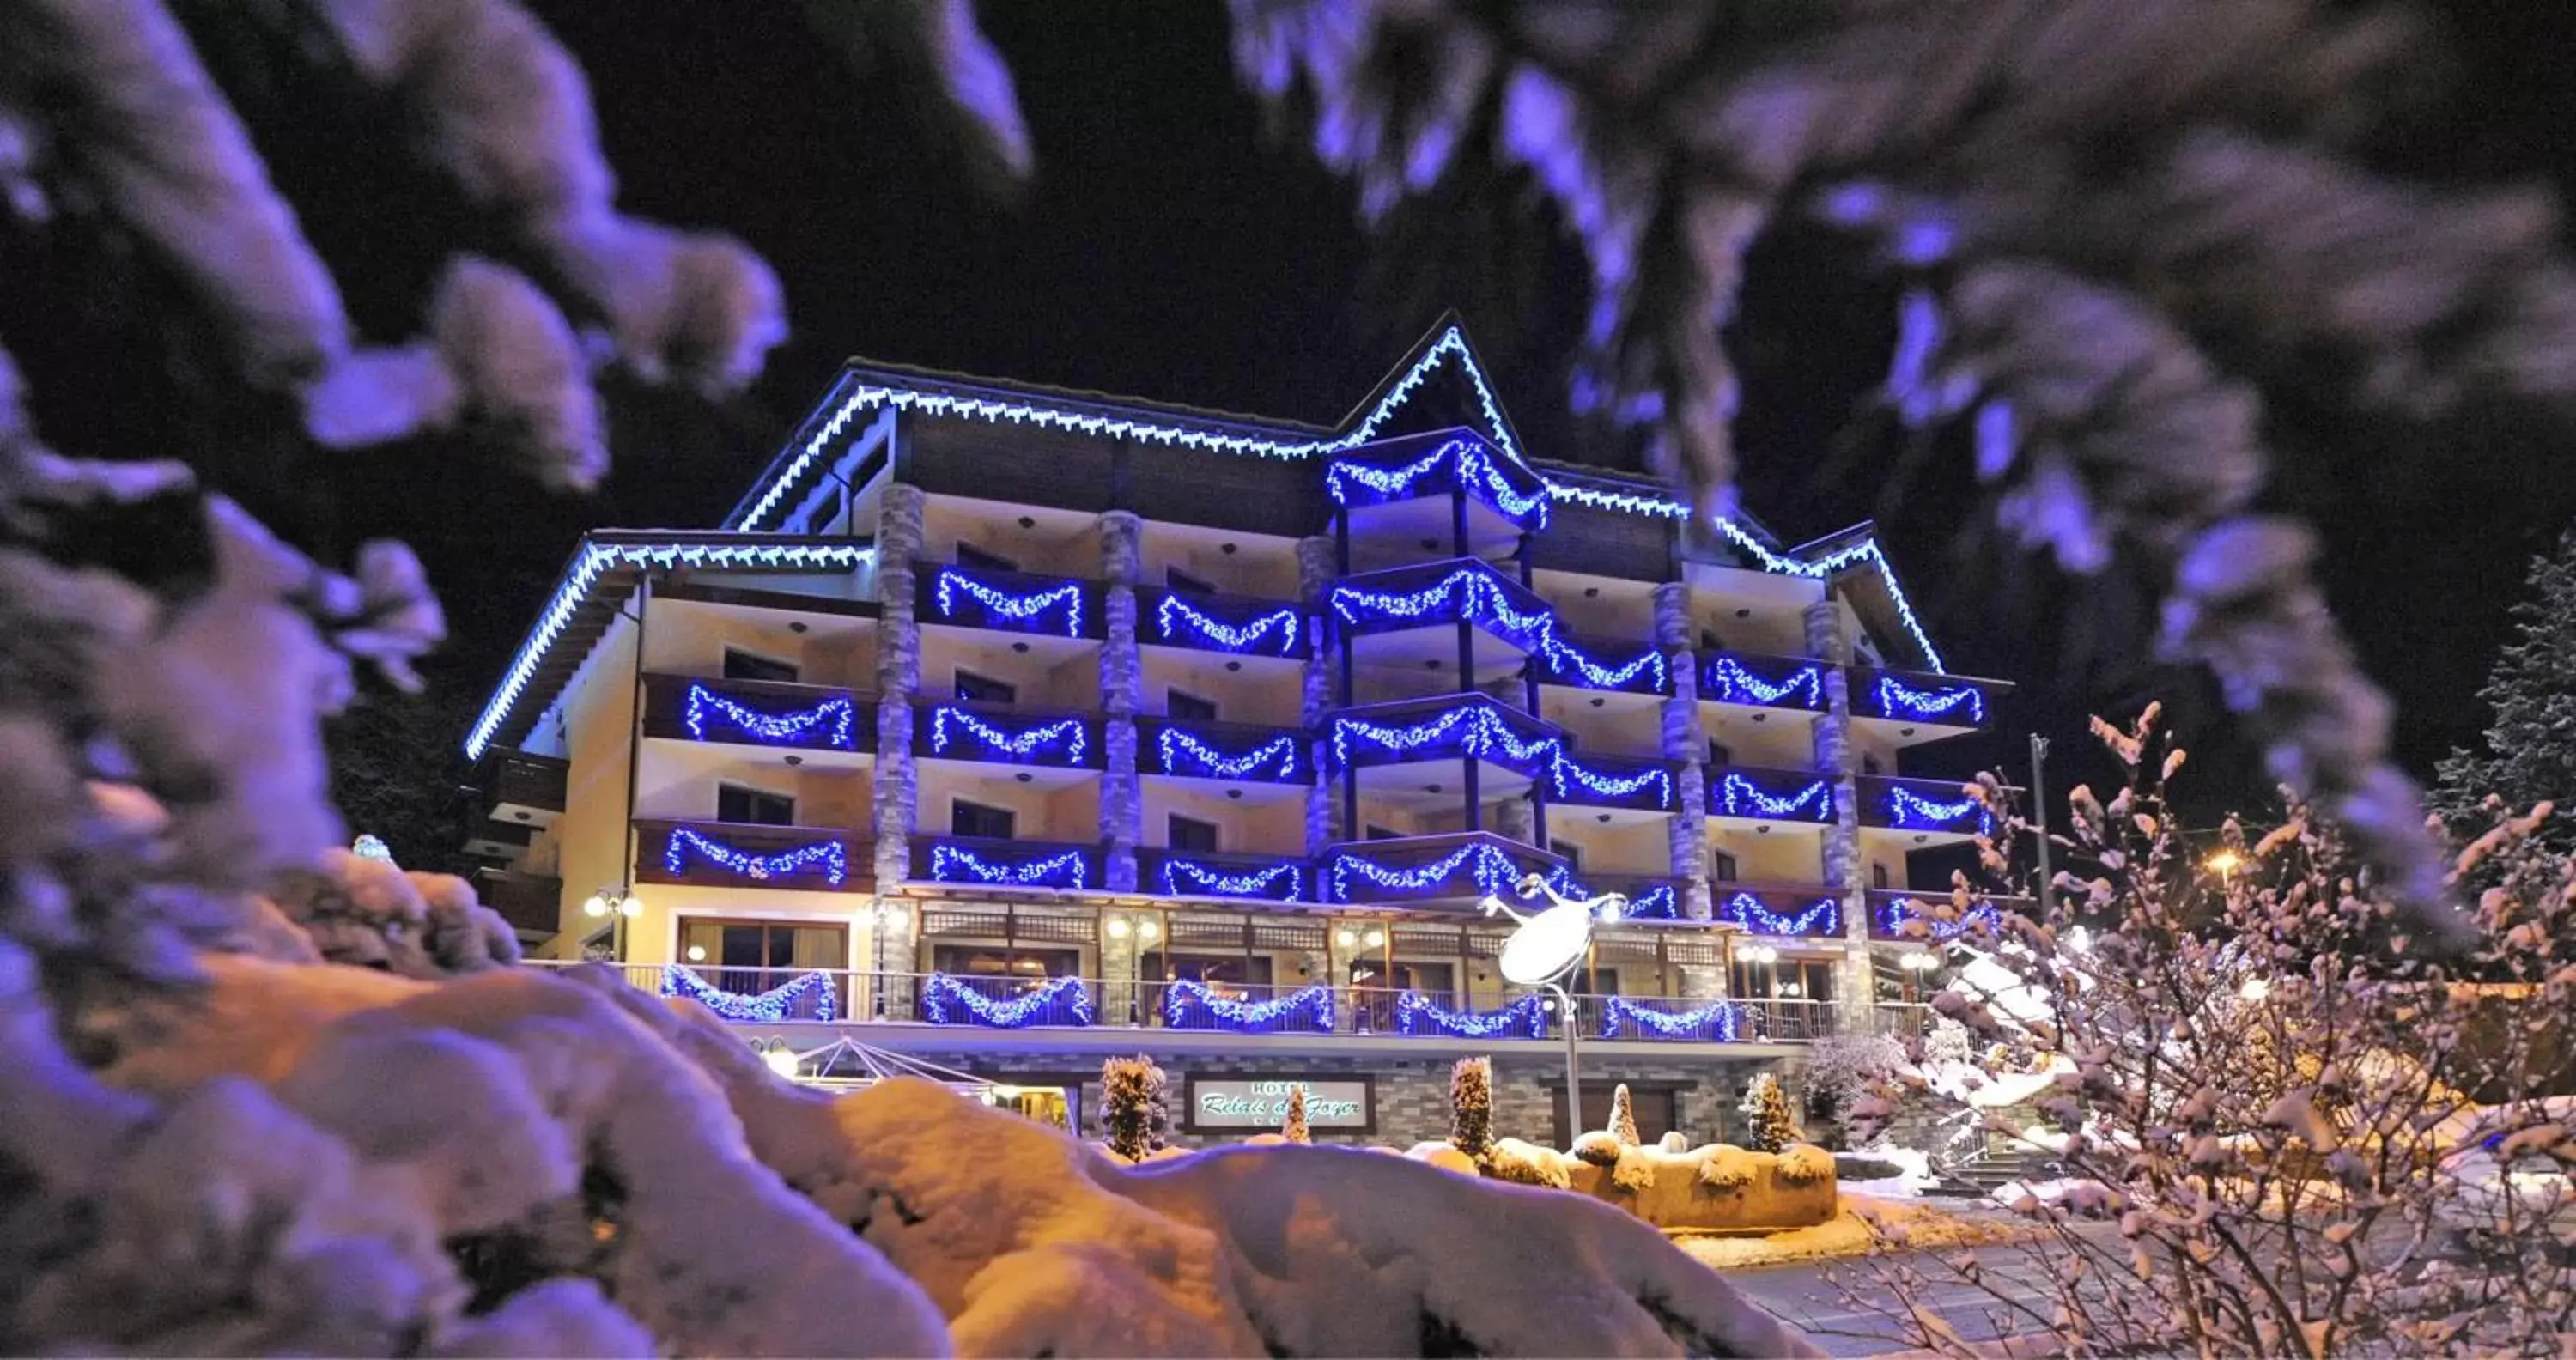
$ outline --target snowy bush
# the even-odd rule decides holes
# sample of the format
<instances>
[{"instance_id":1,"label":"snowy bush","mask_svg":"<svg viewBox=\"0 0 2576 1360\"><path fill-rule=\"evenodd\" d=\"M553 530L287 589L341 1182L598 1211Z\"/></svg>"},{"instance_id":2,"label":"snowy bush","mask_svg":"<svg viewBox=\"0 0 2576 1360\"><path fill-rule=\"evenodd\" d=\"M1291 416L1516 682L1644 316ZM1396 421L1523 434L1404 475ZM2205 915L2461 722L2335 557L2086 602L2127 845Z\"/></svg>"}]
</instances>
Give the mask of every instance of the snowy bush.
<instances>
[{"instance_id":1,"label":"snowy bush","mask_svg":"<svg viewBox=\"0 0 2576 1360\"><path fill-rule=\"evenodd\" d=\"M1636 1146L1642 1141L1634 1115L1632 1098L1626 1083L1619 1083L1614 1088L1607 1128L1624 1146Z\"/></svg>"},{"instance_id":2,"label":"snowy bush","mask_svg":"<svg viewBox=\"0 0 2576 1360\"><path fill-rule=\"evenodd\" d=\"M1504 1138L1495 1141L1488 1154L1484 1169L1490 1177L1504 1182L1558 1189L1570 1189L1571 1179L1565 1157L1554 1150L1514 1139Z\"/></svg>"},{"instance_id":3,"label":"snowy bush","mask_svg":"<svg viewBox=\"0 0 2576 1360\"><path fill-rule=\"evenodd\" d=\"M1658 1150L1667 1154L1684 1154L1690 1149L1687 1137L1678 1130L1668 1130L1657 1142L1655 1146Z\"/></svg>"},{"instance_id":4,"label":"snowy bush","mask_svg":"<svg viewBox=\"0 0 2576 1360\"><path fill-rule=\"evenodd\" d=\"M1739 1192L1753 1183L1758 1165L1755 1154L1742 1148L1721 1144L1710 1147L1698 1165L1697 1178L1702 1185L1721 1193Z\"/></svg>"},{"instance_id":5,"label":"snowy bush","mask_svg":"<svg viewBox=\"0 0 2576 1360\"><path fill-rule=\"evenodd\" d=\"M1453 1067L1450 1090L1451 1120L1450 1142L1467 1156L1481 1161L1489 1152L1493 1143L1491 1124L1491 1062L1489 1058L1478 1057L1458 1060Z\"/></svg>"},{"instance_id":6,"label":"snowy bush","mask_svg":"<svg viewBox=\"0 0 2576 1360\"><path fill-rule=\"evenodd\" d=\"M1779 1152L1798 1136L1786 1094L1773 1073L1763 1072L1752 1077L1739 1109L1746 1122L1746 1146L1760 1152Z\"/></svg>"},{"instance_id":7,"label":"snowy bush","mask_svg":"<svg viewBox=\"0 0 2576 1360\"><path fill-rule=\"evenodd\" d=\"M1131 1162L1142 1160L1150 1149L1151 1108L1163 1079L1159 1068L1149 1057L1105 1059L1102 1068L1102 1127L1104 1140L1110 1151Z\"/></svg>"},{"instance_id":8,"label":"snowy bush","mask_svg":"<svg viewBox=\"0 0 2576 1360\"><path fill-rule=\"evenodd\" d=\"M1652 1188L1656 1180L1656 1168L1653 1157L1639 1146L1623 1146L1611 1168L1611 1182L1618 1189L1632 1193L1638 1193Z\"/></svg>"},{"instance_id":9,"label":"snowy bush","mask_svg":"<svg viewBox=\"0 0 2576 1360\"><path fill-rule=\"evenodd\" d=\"M1778 1174L1783 1181L1792 1184L1806 1184L1837 1176L1837 1165L1833 1154L1812 1144L1794 1142L1779 1153Z\"/></svg>"},{"instance_id":10,"label":"snowy bush","mask_svg":"<svg viewBox=\"0 0 2576 1360\"><path fill-rule=\"evenodd\" d=\"M1881 1035L1836 1034L1811 1044L1805 1067L1804 1090L1807 1112L1827 1147L1839 1147L1844 1140L1842 1126L1855 1101L1884 1084L1906 1061L1904 1050L1894 1039Z\"/></svg>"},{"instance_id":11,"label":"snowy bush","mask_svg":"<svg viewBox=\"0 0 2576 1360\"><path fill-rule=\"evenodd\" d=\"M1281 1135L1285 1142L1293 1144L1311 1144L1303 1086L1292 1086L1283 1119Z\"/></svg>"},{"instance_id":12,"label":"snowy bush","mask_svg":"<svg viewBox=\"0 0 2576 1360\"><path fill-rule=\"evenodd\" d=\"M1571 1156L1581 1161L1606 1168L1616 1165L1624 1145L1615 1133L1605 1130L1581 1132L1574 1140L1569 1150Z\"/></svg>"}]
</instances>

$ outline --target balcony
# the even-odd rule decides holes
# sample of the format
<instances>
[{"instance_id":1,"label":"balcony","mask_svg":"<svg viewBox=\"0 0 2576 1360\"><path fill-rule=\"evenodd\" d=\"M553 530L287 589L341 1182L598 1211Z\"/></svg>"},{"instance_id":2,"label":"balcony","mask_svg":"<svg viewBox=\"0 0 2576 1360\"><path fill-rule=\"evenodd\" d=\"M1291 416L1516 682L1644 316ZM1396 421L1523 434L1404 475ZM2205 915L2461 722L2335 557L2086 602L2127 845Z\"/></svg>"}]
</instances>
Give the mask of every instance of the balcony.
<instances>
[{"instance_id":1,"label":"balcony","mask_svg":"<svg viewBox=\"0 0 2576 1360\"><path fill-rule=\"evenodd\" d=\"M1311 871L1302 856L1184 851L1154 847L1139 850L1139 882L1152 892L1175 897L1207 897L1254 901L1313 902Z\"/></svg>"},{"instance_id":2,"label":"balcony","mask_svg":"<svg viewBox=\"0 0 2576 1360\"><path fill-rule=\"evenodd\" d=\"M1729 766L1709 770L1706 784L1708 816L1759 824L1832 825L1836 819L1834 779L1812 772Z\"/></svg>"},{"instance_id":3,"label":"balcony","mask_svg":"<svg viewBox=\"0 0 2576 1360\"><path fill-rule=\"evenodd\" d=\"M1824 677L1830 665L1826 662L1728 651L1710 654L1701 658L1697 692L1700 700L1757 708L1822 712L1827 706Z\"/></svg>"},{"instance_id":4,"label":"balcony","mask_svg":"<svg viewBox=\"0 0 2576 1360\"><path fill-rule=\"evenodd\" d=\"M496 911L522 939L543 939L559 933L561 922L561 879L554 877L507 870L483 869L476 872L472 880L481 904Z\"/></svg>"},{"instance_id":5,"label":"balcony","mask_svg":"<svg viewBox=\"0 0 2576 1360\"><path fill-rule=\"evenodd\" d=\"M1034 714L1007 706L953 702L934 705L919 719L924 758L1037 766L1074 770L1097 770L1104 767L1105 751L1098 719L1082 715Z\"/></svg>"},{"instance_id":6,"label":"balcony","mask_svg":"<svg viewBox=\"0 0 2576 1360\"><path fill-rule=\"evenodd\" d=\"M1533 779L1545 775L1565 744L1560 728L1479 694L1466 694L1394 701L1341 710L1328 720L1329 749L1336 768L1362 769L1374 766L1460 759L1479 759Z\"/></svg>"},{"instance_id":7,"label":"balcony","mask_svg":"<svg viewBox=\"0 0 2576 1360\"><path fill-rule=\"evenodd\" d=\"M1978 928L2000 928L2005 911L2028 911L2032 903L2026 898L1971 894L1963 908L1951 891L1871 890L1868 894L1870 940L1881 943L1919 943L1948 941Z\"/></svg>"},{"instance_id":8,"label":"balcony","mask_svg":"<svg viewBox=\"0 0 2576 1360\"><path fill-rule=\"evenodd\" d=\"M1449 633L1426 633L1465 622L1476 629L1472 642L1478 667L1540 653L1555 629L1553 609L1544 599L1480 559L1456 558L1371 572L1346 578L1329 591L1328 605L1341 630L1350 638L1379 640L1368 650L1371 661L1399 664L1414 660L1456 661L1456 645Z\"/></svg>"},{"instance_id":9,"label":"balcony","mask_svg":"<svg viewBox=\"0 0 2576 1360\"><path fill-rule=\"evenodd\" d=\"M509 750L495 750L483 760L480 770L480 807L486 818L503 823L545 827L565 809L569 765L566 760Z\"/></svg>"},{"instance_id":10,"label":"balcony","mask_svg":"<svg viewBox=\"0 0 2576 1360\"><path fill-rule=\"evenodd\" d=\"M1101 847L1095 843L1010 840L926 834L912 838L910 876L913 882L999 889L1075 890L1094 889L1105 882Z\"/></svg>"},{"instance_id":11,"label":"balcony","mask_svg":"<svg viewBox=\"0 0 2576 1360\"><path fill-rule=\"evenodd\" d=\"M1105 635L1098 585L1088 580L922 562L916 566L916 613L920 623L1013 632L1063 639L1098 640Z\"/></svg>"},{"instance_id":12,"label":"balcony","mask_svg":"<svg viewBox=\"0 0 2576 1360\"><path fill-rule=\"evenodd\" d=\"M718 888L743 888L848 893L874 890L870 841L843 829L738 823L638 820L635 882Z\"/></svg>"},{"instance_id":13,"label":"balcony","mask_svg":"<svg viewBox=\"0 0 2576 1360\"><path fill-rule=\"evenodd\" d=\"M1180 778L1309 786L1314 779L1308 738L1298 729L1258 725L1148 717L1137 719L1139 771Z\"/></svg>"},{"instance_id":14,"label":"balcony","mask_svg":"<svg viewBox=\"0 0 2576 1360\"><path fill-rule=\"evenodd\" d=\"M1859 821L1863 827L1910 833L1918 843L1938 839L1943 844L1992 832L1992 817L1981 801L1966 794L1961 782L1868 776L1859 781Z\"/></svg>"},{"instance_id":15,"label":"balcony","mask_svg":"<svg viewBox=\"0 0 2576 1360\"><path fill-rule=\"evenodd\" d=\"M1461 428L1379 441L1336 456L1326 468L1326 490L1336 503L1354 511L1419 498L1462 494L1522 532L1545 529L1551 497L1545 484L1529 469L1499 452L1481 436Z\"/></svg>"},{"instance_id":16,"label":"balcony","mask_svg":"<svg viewBox=\"0 0 2576 1360\"><path fill-rule=\"evenodd\" d=\"M1827 885L1713 882L1710 886L1715 919L1738 926L1750 934L1776 938L1837 939L1843 935L1841 892Z\"/></svg>"},{"instance_id":17,"label":"balcony","mask_svg":"<svg viewBox=\"0 0 2576 1360\"><path fill-rule=\"evenodd\" d=\"M1562 861L1533 847L1483 832L1344 843L1328 848L1319 865L1324 901L1341 904L1424 903L1477 899L1489 894L1513 895L1520 880L1532 873L1552 876L1564 870Z\"/></svg>"},{"instance_id":18,"label":"balcony","mask_svg":"<svg viewBox=\"0 0 2576 1360\"><path fill-rule=\"evenodd\" d=\"M1651 643L1605 640L1553 631L1541 640L1533 662L1543 683L1587 690L1649 695L1668 695L1673 691L1669 663L1661 651Z\"/></svg>"},{"instance_id":19,"label":"balcony","mask_svg":"<svg viewBox=\"0 0 2576 1360\"><path fill-rule=\"evenodd\" d=\"M1676 763L1635 757L1569 755L1561 746L1546 759L1549 800L1567 805L1658 812L1672 811L1676 805Z\"/></svg>"},{"instance_id":20,"label":"balcony","mask_svg":"<svg viewBox=\"0 0 2576 1360\"><path fill-rule=\"evenodd\" d=\"M1680 918L1680 892L1682 881L1668 875L1626 874L1607 872L1567 872L1553 885L1570 899L1591 900L1614 892L1628 899L1622 917L1629 920L1671 920Z\"/></svg>"},{"instance_id":21,"label":"balcony","mask_svg":"<svg viewBox=\"0 0 2576 1360\"><path fill-rule=\"evenodd\" d=\"M739 744L802 752L874 753L878 741L873 697L839 687L652 673L645 676L644 736L651 738Z\"/></svg>"},{"instance_id":22,"label":"balcony","mask_svg":"<svg viewBox=\"0 0 2576 1360\"><path fill-rule=\"evenodd\" d=\"M1139 643L1256 657L1303 659L1312 653L1308 618L1298 607L1277 601L1242 596L1150 589L1137 590L1137 631Z\"/></svg>"},{"instance_id":23,"label":"balcony","mask_svg":"<svg viewBox=\"0 0 2576 1360\"><path fill-rule=\"evenodd\" d=\"M1850 703L1855 719L1892 729L1890 735L1898 741L1923 741L1987 729L1993 713L1993 701L2010 687L1994 682L1920 672L1854 669L1850 682Z\"/></svg>"}]
</instances>

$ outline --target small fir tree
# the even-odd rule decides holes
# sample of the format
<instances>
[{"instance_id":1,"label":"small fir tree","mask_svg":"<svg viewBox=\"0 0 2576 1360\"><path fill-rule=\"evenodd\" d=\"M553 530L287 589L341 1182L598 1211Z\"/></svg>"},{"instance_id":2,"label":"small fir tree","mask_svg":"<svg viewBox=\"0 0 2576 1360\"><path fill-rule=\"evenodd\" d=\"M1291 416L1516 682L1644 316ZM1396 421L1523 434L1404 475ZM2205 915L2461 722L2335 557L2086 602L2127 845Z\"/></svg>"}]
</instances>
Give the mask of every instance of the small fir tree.
<instances>
[{"instance_id":1,"label":"small fir tree","mask_svg":"<svg viewBox=\"0 0 2576 1360\"><path fill-rule=\"evenodd\" d=\"M1106 1059L1102 1069L1103 1095L1103 1136L1111 1152L1131 1161L1141 1160L1150 1149L1151 1108L1158 1069L1148 1057Z\"/></svg>"},{"instance_id":2,"label":"small fir tree","mask_svg":"<svg viewBox=\"0 0 2576 1360\"><path fill-rule=\"evenodd\" d=\"M2576 528L2561 536L2553 554L2533 559L2527 579L2528 597L2514 608L2515 639L2505 645L2478 696L2493 714L2479 750L2457 750L2439 764L2428 802L2464 840L2486 833L2495 823L2484 804L2491 794L2517 812L2543 800L2564 800L2576 791ZM2576 817L2554 817L2540 824L2532 839L2557 854L2576 853Z\"/></svg>"},{"instance_id":3,"label":"small fir tree","mask_svg":"<svg viewBox=\"0 0 2576 1360\"><path fill-rule=\"evenodd\" d=\"M1291 1087L1281 1132L1287 1142L1295 1144L1311 1144L1311 1136L1307 1116L1303 1086Z\"/></svg>"},{"instance_id":4,"label":"small fir tree","mask_svg":"<svg viewBox=\"0 0 2576 1360\"><path fill-rule=\"evenodd\" d=\"M1493 1147L1491 1115L1491 1067L1489 1058L1478 1057L1458 1060L1453 1067L1451 1091L1452 1121L1449 1142L1457 1149L1482 1165L1488 1161Z\"/></svg>"},{"instance_id":5,"label":"small fir tree","mask_svg":"<svg viewBox=\"0 0 2576 1360\"><path fill-rule=\"evenodd\" d=\"M1615 1087L1607 1127L1623 1146L1637 1146L1642 1143L1634 1115L1632 1098L1626 1083L1620 1083Z\"/></svg>"},{"instance_id":6,"label":"small fir tree","mask_svg":"<svg viewBox=\"0 0 2576 1360\"><path fill-rule=\"evenodd\" d=\"M1746 1121L1746 1146L1752 1150L1777 1153L1797 1138L1795 1123L1787 1096L1774 1075L1767 1072L1755 1075L1739 1108Z\"/></svg>"}]
</instances>

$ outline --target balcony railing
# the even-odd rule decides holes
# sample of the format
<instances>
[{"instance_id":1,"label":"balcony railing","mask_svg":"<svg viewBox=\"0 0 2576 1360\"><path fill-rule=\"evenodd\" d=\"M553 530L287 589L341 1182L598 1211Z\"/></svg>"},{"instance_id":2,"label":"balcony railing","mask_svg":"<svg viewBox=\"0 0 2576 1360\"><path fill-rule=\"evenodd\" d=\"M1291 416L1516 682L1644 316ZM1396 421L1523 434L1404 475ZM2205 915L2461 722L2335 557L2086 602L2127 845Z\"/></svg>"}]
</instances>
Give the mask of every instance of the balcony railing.
<instances>
[{"instance_id":1,"label":"balcony railing","mask_svg":"<svg viewBox=\"0 0 2576 1360\"><path fill-rule=\"evenodd\" d=\"M1296 605L1251 597L1154 589L1137 590L1137 634L1142 643L1244 655L1303 658L1311 653L1309 617Z\"/></svg>"},{"instance_id":2,"label":"balcony railing","mask_svg":"<svg viewBox=\"0 0 2576 1360\"><path fill-rule=\"evenodd\" d=\"M1786 822L1830 825L1836 820L1834 778L1809 771L1792 771L1733 765L1711 768L1706 775L1708 815L1762 822Z\"/></svg>"},{"instance_id":3,"label":"balcony railing","mask_svg":"<svg viewBox=\"0 0 2576 1360\"><path fill-rule=\"evenodd\" d=\"M1542 641L1533 660L1543 682L1591 690L1660 695L1672 693L1670 664L1655 644L1579 637L1557 630Z\"/></svg>"},{"instance_id":4,"label":"balcony railing","mask_svg":"<svg viewBox=\"0 0 2576 1360\"><path fill-rule=\"evenodd\" d=\"M1840 938L1843 932L1841 892L1827 885L1794 885L1712 882L1710 886L1714 917L1757 935L1785 938Z\"/></svg>"},{"instance_id":5,"label":"balcony railing","mask_svg":"<svg viewBox=\"0 0 2576 1360\"><path fill-rule=\"evenodd\" d=\"M1099 844L916 834L911 843L911 878L918 882L1009 889L1085 890L1100 887L1105 881Z\"/></svg>"},{"instance_id":6,"label":"balcony railing","mask_svg":"<svg viewBox=\"0 0 2576 1360\"><path fill-rule=\"evenodd\" d=\"M1338 711L1326 722L1327 751L1336 768L1471 758L1483 760L1535 778L1545 777L1566 745L1562 732L1552 724L1478 694L1455 694L1367 705Z\"/></svg>"},{"instance_id":7,"label":"balcony railing","mask_svg":"<svg viewBox=\"0 0 2576 1360\"><path fill-rule=\"evenodd\" d=\"M1859 781L1859 822L1864 826L1916 832L1975 835L1990 833L1993 819L1982 802L1964 792L1962 782L1868 776Z\"/></svg>"},{"instance_id":8,"label":"balcony railing","mask_svg":"<svg viewBox=\"0 0 2576 1360\"><path fill-rule=\"evenodd\" d=\"M521 822L540 820L535 814L561 812L565 808L569 763L562 759L503 750L485 757L481 779L482 809L488 817Z\"/></svg>"},{"instance_id":9,"label":"balcony railing","mask_svg":"<svg viewBox=\"0 0 2576 1360\"><path fill-rule=\"evenodd\" d=\"M1080 639L1099 639L1105 635L1098 584L1082 579L930 563L916 564L916 609L920 622Z\"/></svg>"},{"instance_id":10,"label":"balcony railing","mask_svg":"<svg viewBox=\"0 0 2576 1360\"><path fill-rule=\"evenodd\" d=\"M1805 659L1723 651L1701 657L1697 693L1701 700L1765 708L1822 711L1826 708L1825 678L1831 663Z\"/></svg>"},{"instance_id":11,"label":"balcony railing","mask_svg":"<svg viewBox=\"0 0 2576 1360\"><path fill-rule=\"evenodd\" d=\"M1458 558L1406 566L1347 577L1333 587L1328 596L1329 611L1341 629L1354 638L1466 621L1521 650L1536 653L1553 633L1555 613L1546 600L1478 558Z\"/></svg>"},{"instance_id":12,"label":"balcony railing","mask_svg":"<svg viewBox=\"0 0 2576 1360\"><path fill-rule=\"evenodd\" d=\"M1547 486L1524 466L1499 454L1485 439L1469 430L1453 429L1381 441L1336 456L1326 468L1327 492L1341 505L1355 509L1404 499L1464 492L1518 527L1534 531L1546 527L1550 495Z\"/></svg>"},{"instance_id":13,"label":"balcony railing","mask_svg":"<svg viewBox=\"0 0 2576 1360\"><path fill-rule=\"evenodd\" d=\"M472 880L481 904L494 910L519 933L553 936L560 928L561 879L555 877L500 869L478 869Z\"/></svg>"},{"instance_id":14,"label":"balcony railing","mask_svg":"<svg viewBox=\"0 0 2576 1360\"><path fill-rule=\"evenodd\" d=\"M1200 852L1151 847L1139 850L1139 881L1148 891L1169 896L1208 897L1277 902L1314 902L1311 867L1301 855Z\"/></svg>"},{"instance_id":15,"label":"balcony railing","mask_svg":"<svg viewBox=\"0 0 2576 1360\"><path fill-rule=\"evenodd\" d=\"M1570 805L1652 811L1670 811L1676 806L1677 764L1657 759L1617 756L1576 756L1560 748L1544 764L1550 800Z\"/></svg>"},{"instance_id":16,"label":"balcony railing","mask_svg":"<svg viewBox=\"0 0 2576 1360\"><path fill-rule=\"evenodd\" d=\"M1145 773L1230 781L1307 785L1313 783L1312 744L1301 729L1171 718L1138 718L1138 767Z\"/></svg>"},{"instance_id":17,"label":"balcony railing","mask_svg":"<svg viewBox=\"0 0 2576 1360\"><path fill-rule=\"evenodd\" d=\"M1855 715L1902 723L1958 729L1983 729L1992 718L1992 702L2005 687L1988 682L1929 673L1854 668L1850 681L1851 708Z\"/></svg>"},{"instance_id":18,"label":"balcony railing","mask_svg":"<svg viewBox=\"0 0 2576 1360\"><path fill-rule=\"evenodd\" d=\"M873 889L872 842L846 829L705 821L637 820L636 882L693 886L863 893Z\"/></svg>"},{"instance_id":19,"label":"balcony railing","mask_svg":"<svg viewBox=\"0 0 2576 1360\"><path fill-rule=\"evenodd\" d=\"M873 697L846 688L776 682L656 674L645 675L644 736L658 738L757 745L797 751L874 752L878 742Z\"/></svg>"},{"instance_id":20,"label":"balcony railing","mask_svg":"<svg viewBox=\"0 0 2576 1360\"><path fill-rule=\"evenodd\" d=\"M1028 765L1072 769L1102 769L1105 763L1105 748L1098 719L1086 715L1039 713L1006 706L953 701L931 706L918 720L922 754L929 758Z\"/></svg>"},{"instance_id":21,"label":"balcony railing","mask_svg":"<svg viewBox=\"0 0 2576 1360\"><path fill-rule=\"evenodd\" d=\"M1683 881L1668 875L1584 871L1564 873L1553 886L1570 898L1589 900L1614 892L1628 899L1622 917L1633 920L1671 920L1681 918L1680 892Z\"/></svg>"},{"instance_id":22,"label":"balcony railing","mask_svg":"<svg viewBox=\"0 0 2576 1360\"><path fill-rule=\"evenodd\" d=\"M1479 898L1489 893L1509 896L1527 874L1553 875L1565 867L1557 857L1486 832L1353 842L1329 847L1318 864L1323 900L1336 903L1419 902Z\"/></svg>"},{"instance_id":23,"label":"balcony railing","mask_svg":"<svg viewBox=\"0 0 2576 1360\"><path fill-rule=\"evenodd\" d=\"M1949 890L1873 890L1868 893L1870 939L1891 942L1935 942L1949 940L1976 929L2000 927L2004 911L2028 911L2032 903L2026 898L1972 894L1963 908Z\"/></svg>"}]
</instances>

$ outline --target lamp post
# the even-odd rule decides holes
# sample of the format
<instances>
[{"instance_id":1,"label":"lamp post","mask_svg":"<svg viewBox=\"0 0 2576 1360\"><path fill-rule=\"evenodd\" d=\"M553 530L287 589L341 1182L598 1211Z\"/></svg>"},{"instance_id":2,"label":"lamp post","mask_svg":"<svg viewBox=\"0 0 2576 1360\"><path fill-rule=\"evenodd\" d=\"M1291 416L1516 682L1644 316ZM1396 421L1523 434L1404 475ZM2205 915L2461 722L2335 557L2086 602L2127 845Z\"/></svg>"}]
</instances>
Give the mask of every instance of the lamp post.
<instances>
[{"instance_id":1,"label":"lamp post","mask_svg":"<svg viewBox=\"0 0 2576 1360\"><path fill-rule=\"evenodd\" d=\"M621 966L626 962L626 921L641 914L641 903L626 886L604 886L584 902L584 915L594 918L610 918L612 955Z\"/></svg>"},{"instance_id":2,"label":"lamp post","mask_svg":"<svg viewBox=\"0 0 2576 1360\"><path fill-rule=\"evenodd\" d=\"M1479 906L1485 915L1506 914L1519 925L1500 951L1497 967L1506 980L1518 985L1541 988L1554 993L1566 1042L1567 1086L1567 1128L1570 1134L1581 1125L1578 1017L1572 994L1563 984L1589 955L1594 920L1617 920L1624 912L1628 899L1616 893L1578 902L1558 893L1535 873L1523 879L1518 890L1522 898L1543 897L1552 905L1526 916L1490 893Z\"/></svg>"}]
</instances>

